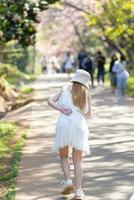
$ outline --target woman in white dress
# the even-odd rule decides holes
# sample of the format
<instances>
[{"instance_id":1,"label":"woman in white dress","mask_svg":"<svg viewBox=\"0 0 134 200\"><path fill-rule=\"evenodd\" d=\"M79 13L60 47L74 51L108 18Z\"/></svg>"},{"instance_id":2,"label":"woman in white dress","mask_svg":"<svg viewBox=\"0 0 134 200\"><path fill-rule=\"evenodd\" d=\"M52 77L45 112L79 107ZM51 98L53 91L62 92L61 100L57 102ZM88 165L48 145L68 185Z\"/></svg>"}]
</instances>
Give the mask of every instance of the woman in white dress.
<instances>
[{"instance_id":1,"label":"woman in white dress","mask_svg":"<svg viewBox=\"0 0 134 200\"><path fill-rule=\"evenodd\" d=\"M72 147L72 155L74 167L75 179L76 180L75 187L75 195L74 199L76 200L84 198L84 194L82 190L82 154L90 154L90 150L89 146L88 137L89 130L85 118L90 116L91 112L91 98L89 92L89 85L90 77L89 73L84 70L77 70L75 75L71 80L70 84L62 88L59 92L54 95L48 100L48 104L55 109L61 112L58 120L56 126L56 134L55 141L53 146L53 150L59 152L61 167L65 178L63 190L61 193L64 195L70 194L74 189L74 188L70 174L70 166L68 156L69 158L69 151Z\"/></svg>"}]
</instances>

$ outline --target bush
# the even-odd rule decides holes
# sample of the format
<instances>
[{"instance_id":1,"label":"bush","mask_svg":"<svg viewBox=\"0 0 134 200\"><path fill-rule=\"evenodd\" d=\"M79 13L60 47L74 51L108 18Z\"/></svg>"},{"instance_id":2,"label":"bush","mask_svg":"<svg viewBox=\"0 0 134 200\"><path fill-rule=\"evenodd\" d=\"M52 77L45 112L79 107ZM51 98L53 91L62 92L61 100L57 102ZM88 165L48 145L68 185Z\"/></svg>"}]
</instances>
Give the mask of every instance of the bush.
<instances>
[{"instance_id":1,"label":"bush","mask_svg":"<svg viewBox=\"0 0 134 200\"><path fill-rule=\"evenodd\" d=\"M10 84L15 85L13 84L20 85L22 85L20 84L26 81L29 81L31 77L27 74L23 73L24 72L19 71L15 65L7 64L2 63L1 65L0 63L0 76L4 76L4 77Z\"/></svg>"}]
</instances>

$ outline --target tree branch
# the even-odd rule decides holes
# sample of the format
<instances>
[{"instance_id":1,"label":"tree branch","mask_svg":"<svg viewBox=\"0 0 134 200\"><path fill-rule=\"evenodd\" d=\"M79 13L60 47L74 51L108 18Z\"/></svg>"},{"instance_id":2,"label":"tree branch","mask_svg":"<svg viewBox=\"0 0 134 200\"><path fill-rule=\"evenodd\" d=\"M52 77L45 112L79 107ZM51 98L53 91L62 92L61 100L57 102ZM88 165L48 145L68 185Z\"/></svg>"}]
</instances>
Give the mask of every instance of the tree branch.
<instances>
[{"instance_id":1,"label":"tree branch","mask_svg":"<svg viewBox=\"0 0 134 200\"><path fill-rule=\"evenodd\" d=\"M71 2L64 1L64 5L69 6L67 7L71 7L77 10L77 11L84 12L84 13L89 15L91 13L86 10L75 5L70 3Z\"/></svg>"},{"instance_id":2,"label":"tree branch","mask_svg":"<svg viewBox=\"0 0 134 200\"><path fill-rule=\"evenodd\" d=\"M70 18L70 20L74 28L76 34L79 39L79 41L82 47L84 48L85 47L85 43L78 29L78 28L73 20Z\"/></svg>"}]
</instances>

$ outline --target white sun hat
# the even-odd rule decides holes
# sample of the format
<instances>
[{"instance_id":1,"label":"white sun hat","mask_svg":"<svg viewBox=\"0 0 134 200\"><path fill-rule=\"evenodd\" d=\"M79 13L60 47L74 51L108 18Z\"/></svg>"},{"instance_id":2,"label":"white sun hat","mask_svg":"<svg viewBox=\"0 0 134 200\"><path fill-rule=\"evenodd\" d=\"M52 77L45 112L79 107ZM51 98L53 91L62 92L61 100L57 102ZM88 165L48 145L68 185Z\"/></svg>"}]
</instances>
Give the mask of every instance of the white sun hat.
<instances>
[{"instance_id":1,"label":"white sun hat","mask_svg":"<svg viewBox=\"0 0 134 200\"><path fill-rule=\"evenodd\" d=\"M90 75L87 71L80 69L78 69L75 74L73 78L72 77L71 82L77 82L82 84L89 88L89 84L91 77L90 79Z\"/></svg>"}]
</instances>

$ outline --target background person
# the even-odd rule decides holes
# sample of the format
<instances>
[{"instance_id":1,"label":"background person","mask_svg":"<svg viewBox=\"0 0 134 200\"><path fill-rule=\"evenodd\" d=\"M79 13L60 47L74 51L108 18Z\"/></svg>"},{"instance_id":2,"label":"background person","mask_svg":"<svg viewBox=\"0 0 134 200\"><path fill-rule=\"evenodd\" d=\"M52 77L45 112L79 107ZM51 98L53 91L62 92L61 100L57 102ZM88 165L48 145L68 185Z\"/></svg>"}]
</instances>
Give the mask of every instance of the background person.
<instances>
[{"instance_id":1,"label":"background person","mask_svg":"<svg viewBox=\"0 0 134 200\"><path fill-rule=\"evenodd\" d=\"M72 57L70 52L67 52L63 62L63 67L65 71L65 73L69 74L73 72L74 66L74 59Z\"/></svg>"},{"instance_id":2,"label":"background person","mask_svg":"<svg viewBox=\"0 0 134 200\"><path fill-rule=\"evenodd\" d=\"M97 61L97 77L98 84L99 86L101 80L103 84L105 81L105 76L104 78L105 74L105 67L104 69L105 61L105 57L103 56L101 51L98 51L97 54L96 63Z\"/></svg>"},{"instance_id":3,"label":"background person","mask_svg":"<svg viewBox=\"0 0 134 200\"><path fill-rule=\"evenodd\" d=\"M41 60L40 58L41 69L42 67L42 72L47 73L48 71L47 72L48 68L47 70L48 61L46 57L47 56L42 56Z\"/></svg>"},{"instance_id":4,"label":"background person","mask_svg":"<svg viewBox=\"0 0 134 200\"><path fill-rule=\"evenodd\" d=\"M90 56L88 55L84 60L82 64L82 68L88 72L90 74L91 78L92 87L94 87L94 71L93 62Z\"/></svg>"},{"instance_id":5,"label":"background person","mask_svg":"<svg viewBox=\"0 0 134 200\"><path fill-rule=\"evenodd\" d=\"M83 69L83 63L84 59L88 56L87 55L84 50L85 49L81 49L81 50L78 55L77 59L78 67L79 69Z\"/></svg>"},{"instance_id":6,"label":"background person","mask_svg":"<svg viewBox=\"0 0 134 200\"><path fill-rule=\"evenodd\" d=\"M109 76L112 90L112 92L115 92L116 86L116 75L114 71L113 73L113 67L115 63L115 61L119 60L118 59L116 54L115 54L113 55L112 55L109 69Z\"/></svg>"},{"instance_id":7,"label":"background person","mask_svg":"<svg viewBox=\"0 0 134 200\"><path fill-rule=\"evenodd\" d=\"M113 72L117 73L116 74L117 86L117 96L119 100L123 98L124 97L127 84L127 80L129 76L129 74L126 69L126 60L125 56L122 55L120 58L120 61L116 61L113 67Z\"/></svg>"}]
</instances>

